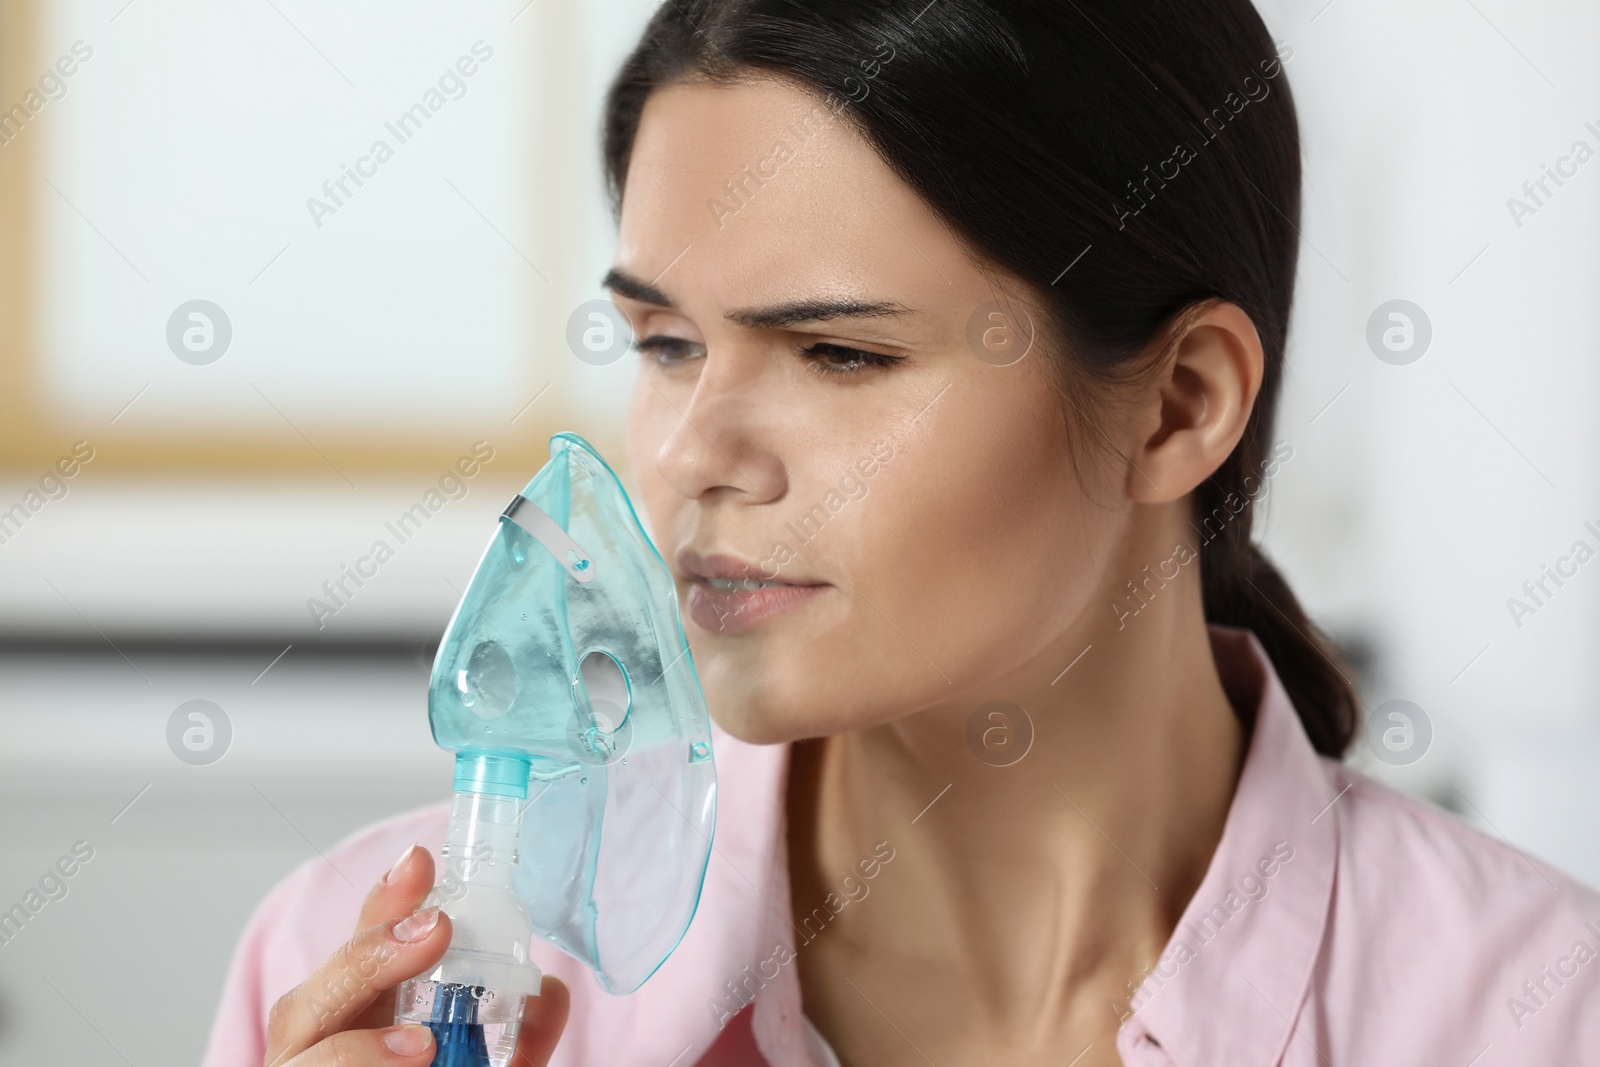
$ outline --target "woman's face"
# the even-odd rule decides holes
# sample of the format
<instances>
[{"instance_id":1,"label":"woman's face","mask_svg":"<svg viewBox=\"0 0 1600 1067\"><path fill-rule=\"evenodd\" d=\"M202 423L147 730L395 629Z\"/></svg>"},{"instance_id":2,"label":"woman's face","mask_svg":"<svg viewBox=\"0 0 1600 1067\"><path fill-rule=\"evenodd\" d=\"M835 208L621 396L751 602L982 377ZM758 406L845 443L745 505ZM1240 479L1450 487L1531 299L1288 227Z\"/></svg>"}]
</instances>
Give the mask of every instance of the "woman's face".
<instances>
[{"instance_id":1,"label":"woman's face","mask_svg":"<svg viewBox=\"0 0 1600 1067\"><path fill-rule=\"evenodd\" d=\"M642 360L631 408L629 446L644 505L663 555L675 573L690 644L712 714L727 731L748 741L775 742L858 729L940 705L967 711L1046 666L1058 671L1086 611L1107 610L1095 594L1121 508L1100 493L1087 500L1070 461L1062 398L1037 347L1018 359L1028 341L989 313L999 298L1015 312L1020 290L982 273L936 216L827 105L784 82L763 80L732 87L682 83L655 91L645 107L626 179L612 294L633 325Z\"/></svg>"}]
</instances>

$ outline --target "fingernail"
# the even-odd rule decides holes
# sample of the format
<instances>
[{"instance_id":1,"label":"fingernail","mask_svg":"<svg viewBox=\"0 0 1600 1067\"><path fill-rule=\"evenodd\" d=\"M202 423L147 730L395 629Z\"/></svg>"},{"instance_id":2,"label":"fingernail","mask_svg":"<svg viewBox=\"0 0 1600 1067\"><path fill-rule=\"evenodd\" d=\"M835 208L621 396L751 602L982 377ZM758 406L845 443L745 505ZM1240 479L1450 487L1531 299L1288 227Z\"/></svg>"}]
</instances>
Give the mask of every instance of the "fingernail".
<instances>
[{"instance_id":1,"label":"fingernail","mask_svg":"<svg viewBox=\"0 0 1600 1067\"><path fill-rule=\"evenodd\" d=\"M430 907L418 911L398 922L392 930L394 937L401 942L415 942L424 939L436 926L439 914L439 907Z\"/></svg>"},{"instance_id":2,"label":"fingernail","mask_svg":"<svg viewBox=\"0 0 1600 1067\"><path fill-rule=\"evenodd\" d=\"M399 872L417 848L416 844L409 845L394 864L383 876L380 884L388 884Z\"/></svg>"},{"instance_id":3,"label":"fingernail","mask_svg":"<svg viewBox=\"0 0 1600 1067\"><path fill-rule=\"evenodd\" d=\"M433 1039L427 1026L407 1025L392 1029L384 1035L383 1042L391 1052L401 1056L414 1056L424 1051Z\"/></svg>"}]
</instances>

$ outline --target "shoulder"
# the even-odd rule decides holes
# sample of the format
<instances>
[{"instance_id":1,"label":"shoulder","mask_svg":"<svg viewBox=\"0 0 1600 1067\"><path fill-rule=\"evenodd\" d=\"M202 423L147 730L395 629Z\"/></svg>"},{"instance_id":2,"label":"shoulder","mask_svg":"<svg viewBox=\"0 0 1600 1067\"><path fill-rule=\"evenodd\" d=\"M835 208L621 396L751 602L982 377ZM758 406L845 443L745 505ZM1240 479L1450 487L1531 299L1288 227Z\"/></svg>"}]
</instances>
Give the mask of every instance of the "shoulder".
<instances>
[{"instance_id":1,"label":"shoulder","mask_svg":"<svg viewBox=\"0 0 1600 1067\"><path fill-rule=\"evenodd\" d=\"M262 1061L265 1021L278 998L306 978L312 969L352 935L366 893L409 845L420 844L434 852L436 863L450 808L447 801L403 813L368 826L300 864L271 889L254 910L234 951L204 1063L208 1067L225 1067Z\"/></svg>"},{"instance_id":2,"label":"shoulder","mask_svg":"<svg viewBox=\"0 0 1600 1067\"><path fill-rule=\"evenodd\" d=\"M1476 907L1485 904L1510 904L1508 897L1545 904L1560 902L1576 905L1587 915L1600 909L1600 892L1504 841L1481 832L1453 814L1400 793L1347 766L1323 758L1330 784L1341 796L1338 802L1342 858L1351 864L1340 872L1364 882L1375 876L1394 891L1408 896L1425 889L1434 902Z\"/></svg>"},{"instance_id":3,"label":"shoulder","mask_svg":"<svg viewBox=\"0 0 1600 1067\"><path fill-rule=\"evenodd\" d=\"M1339 854L1322 977L1329 998L1350 997L1353 1018L1371 1019L1407 1002L1408 1025L1420 1032L1472 1029L1488 1042L1530 1053L1563 1047L1566 1041L1600 1040L1600 893L1507 843L1480 832L1449 813L1403 795L1344 765L1322 760L1331 787L1338 795Z\"/></svg>"}]
</instances>

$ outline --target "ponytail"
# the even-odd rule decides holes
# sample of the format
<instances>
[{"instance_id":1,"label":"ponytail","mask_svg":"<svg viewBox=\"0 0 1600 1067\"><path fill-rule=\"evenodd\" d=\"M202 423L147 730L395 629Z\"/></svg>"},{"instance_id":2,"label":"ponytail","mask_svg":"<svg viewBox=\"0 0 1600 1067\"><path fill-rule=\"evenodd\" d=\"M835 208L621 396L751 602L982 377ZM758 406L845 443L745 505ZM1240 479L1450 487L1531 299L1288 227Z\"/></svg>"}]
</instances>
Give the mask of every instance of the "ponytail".
<instances>
[{"instance_id":1,"label":"ponytail","mask_svg":"<svg viewBox=\"0 0 1600 1067\"><path fill-rule=\"evenodd\" d=\"M1250 537L1250 512L1240 521L1229 523L1200 549L1202 596L1207 622L1252 630L1262 645L1299 716L1312 745L1319 754L1340 758L1354 737L1358 719L1358 699L1336 648L1326 634L1311 621L1281 574ZM1248 447L1242 442L1237 452L1197 493L1201 516L1211 514L1227 497L1229 476L1249 467L1235 462Z\"/></svg>"}]
</instances>

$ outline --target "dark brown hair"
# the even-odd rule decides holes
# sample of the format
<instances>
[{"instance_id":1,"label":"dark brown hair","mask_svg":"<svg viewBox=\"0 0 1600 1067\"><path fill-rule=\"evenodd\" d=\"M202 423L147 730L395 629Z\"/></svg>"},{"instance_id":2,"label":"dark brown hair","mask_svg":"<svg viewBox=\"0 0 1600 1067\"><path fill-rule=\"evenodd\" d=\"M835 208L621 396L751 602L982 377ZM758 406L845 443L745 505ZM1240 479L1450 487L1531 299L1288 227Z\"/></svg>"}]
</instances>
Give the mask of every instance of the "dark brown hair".
<instances>
[{"instance_id":1,"label":"dark brown hair","mask_svg":"<svg viewBox=\"0 0 1600 1067\"><path fill-rule=\"evenodd\" d=\"M1243 438L1220 468L1196 490L1194 506L1206 619L1252 630L1267 651L1319 753L1341 755L1355 732L1358 701L1333 648L1250 537L1253 504L1275 465L1270 447L1297 261L1301 176L1297 119L1282 66L1293 48L1276 46L1249 0L669 0L657 11L610 89L603 124L604 164L617 211L645 98L658 86L693 77L726 83L754 75L781 77L828 101L982 258L1025 281L1051 313L1048 332L1064 341L1063 377L1081 387L1135 377L1182 318L1216 299L1237 303L1255 323L1266 355L1262 386Z\"/></svg>"}]
</instances>

